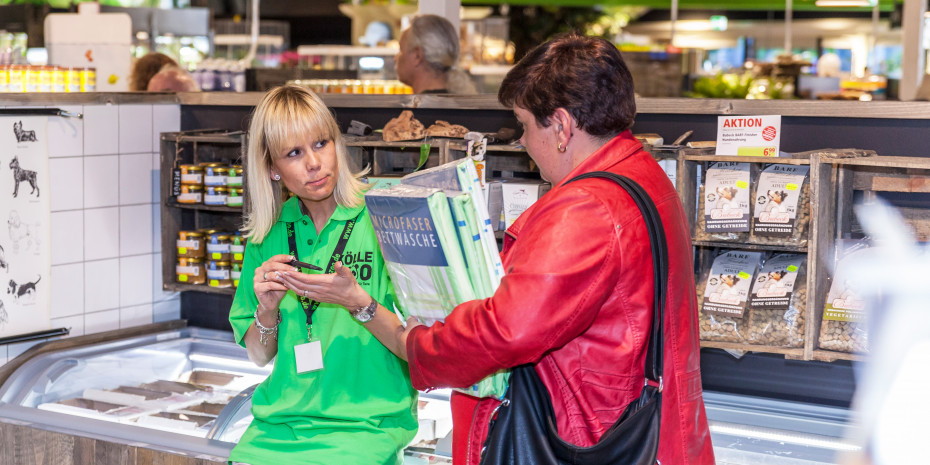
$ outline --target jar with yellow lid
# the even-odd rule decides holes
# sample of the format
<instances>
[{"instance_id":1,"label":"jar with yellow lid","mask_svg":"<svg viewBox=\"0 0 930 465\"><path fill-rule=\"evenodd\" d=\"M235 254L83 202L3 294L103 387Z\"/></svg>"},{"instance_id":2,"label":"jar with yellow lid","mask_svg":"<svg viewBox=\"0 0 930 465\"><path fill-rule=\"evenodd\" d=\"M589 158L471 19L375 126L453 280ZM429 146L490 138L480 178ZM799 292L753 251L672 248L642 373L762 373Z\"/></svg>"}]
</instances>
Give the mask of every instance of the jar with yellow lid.
<instances>
[{"instance_id":1,"label":"jar with yellow lid","mask_svg":"<svg viewBox=\"0 0 930 465\"><path fill-rule=\"evenodd\" d=\"M205 284L207 277L203 260L199 258L178 257L176 268L176 272L177 282L189 284Z\"/></svg>"},{"instance_id":2,"label":"jar with yellow lid","mask_svg":"<svg viewBox=\"0 0 930 465\"><path fill-rule=\"evenodd\" d=\"M237 262L242 262L244 258L244 253L247 240L238 232L234 235L230 236L230 253L232 261Z\"/></svg>"},{"instance_id":3,"label":"jar with yellow lid","mask_svg":"<svg viewBox=\"0 0 930 465\"><path fill-rule=\"evenodd\" d=\"M241 165L231 165L228 169L227 176L226 185L231 187L236 186L241 187L243 182L243 169Z\"/></svg>"},{"instance_id":4,"label":"jar with yellow lid","mask_svg":"<svg viewBox=\"0 0 930 465\"><path fill-rule=\"evenodd\" d=\"M204 186L204 195L203 202L205 205L216 206L225 206L227 202L228 190L226 186Z\"/></svg>"},{"instance_id":5,"label":"jar with yellow lid","mask_svg":"<svg viewBox=\"0 0 930 465\"><path fill-rule=\"evenodd\" d=\"M242 207L244 198L243 193L242 187L229 186L228 188L226 200L226 205L232 207Z\"/></svg>"},{"instance_id":6,"label":"jar with yellow lid","mask_svg":"<svg viewBox=\"0 0 930 465\"><path fill-rule=\"evenodd\" d=\"M200 204L203 200L203 186L197 185L190 185L182 184L180 187L180 193L177 198L177 203L188 204Z\"/></svg>"},{"instance_id":7,"label":"jar with yellow lid","mask_svg":"<svg viewBox=\"0 0 930 465\"><path fill-rule=\"evenodd\" d=\"M204 234L197 231L185 231L183 230L178 232L178 240L176 241L178 257L193 258L204 258L206 251L206 242Z\"/></svg>"},{"instance_id":8,"label":"jar with yellow lid","mask_svg":"<svg viewBox=\"0 0 930 465\"><path fill-rule=\"evenodd\" d=\"M231 267L231 274L230 274L233 286L234 287L238 287L239 282L241 274L242 265L241 262L232 262Z\"/></svg>"},{"instance_id":9,"label":"jar with yellow lid","mask_svg":"<svg viewBox=\"0 0 930 465\"><path fill-rule=\"evenodd\" d=\"M81 69L73 67L68 67L64 70L66 85L66 92L78 93L81 92Z\"/></svg>"},{"instance_id":10,"label":"jar with yellow lid","mask_svg":"<svg viewBox=\"0 0 930 465\"><path fill-rule=\"evenodd\" d=\"M201 166L193 164L183 164L178 167L181 173L181 185L203 185L203 174L204 170Z\"/></svg>"},{"instance_id":11,"label":"jar with yellow lid","mask_svg":"<svg viewBox=\"0 0 930 465\"><path fill-rule=\"evenodd\" d=\"M219 232L213 232L208 237L206 246L207 252L207 257L209 260L228 261L230 260L230 237L227 233Z\"/></svg>"},{"instance_id":12,"label":"jar with yellow lid","mask_svg":"<svg viewBox=\"0 0 930 465\"><path fill-rule=\"evenodd\" d=\"M52 66L52 92L66 92L67 88L66 75L65 68L58 66Z\"/></svg>"},{"instance_id":13,"label":"jar with yellow lid","mask_svg":"<svg viewBox=\"0 0 930 465\"><path fill-rule=\"evenodd\" d=\"M231 275L232 269L230 262L228 261L211 260L207 264L206 268L207 282L208 286L218 288L232 287L233 283Z\"/></svg>"},{"instance_id":14,"label":"jar with yellow lid","mask_svg":"<svg viewBox=\"0 0 930 465\"><path fill-rule=\"evenodd\" d=\"M80 75L81 91L84 92L96 92L96 68L83 68Z\"/></svg>"},{"instance_id":15,"label":"jar with yellow lid","mask_svg":"<svg viewBox=\"0 0 930 465\"><path fill-rule=\"evenodd\" d=\"M218 162L213 162L211 163L201 163L200 165L204 171L204 180L203 182L205 186L225 186L229 169L226 164Z\"/></svg>"}]
</instances>

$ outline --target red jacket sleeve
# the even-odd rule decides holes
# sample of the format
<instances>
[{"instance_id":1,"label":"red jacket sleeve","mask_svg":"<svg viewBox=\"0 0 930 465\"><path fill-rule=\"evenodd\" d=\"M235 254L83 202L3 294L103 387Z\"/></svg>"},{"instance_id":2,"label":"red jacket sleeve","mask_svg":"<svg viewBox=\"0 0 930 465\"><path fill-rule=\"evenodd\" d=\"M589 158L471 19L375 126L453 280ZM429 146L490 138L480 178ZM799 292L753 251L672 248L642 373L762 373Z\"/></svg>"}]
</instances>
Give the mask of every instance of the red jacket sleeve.
<instances>
[{"instance_id":1,"label":"red jacket sleeve","mask_svg":"<svg viewBox=\"0 0 930 465\"><path fill-rule=\"evenodd\" d=\"M548 351L560 347L580 334L592 323L612 287L611 279L620 265L618 222L605 205L583 186L560 189L556 198L539 200L510 230L517 237L504 257L505 275L500 286L491 298L466 302L460 305L441 323L413 329L407 339L407 350L412 383L416 389L468 386L499 370L537 361ZM584 225L580 227L563 227L563 225Z\"/></svg>"}]
</instances>

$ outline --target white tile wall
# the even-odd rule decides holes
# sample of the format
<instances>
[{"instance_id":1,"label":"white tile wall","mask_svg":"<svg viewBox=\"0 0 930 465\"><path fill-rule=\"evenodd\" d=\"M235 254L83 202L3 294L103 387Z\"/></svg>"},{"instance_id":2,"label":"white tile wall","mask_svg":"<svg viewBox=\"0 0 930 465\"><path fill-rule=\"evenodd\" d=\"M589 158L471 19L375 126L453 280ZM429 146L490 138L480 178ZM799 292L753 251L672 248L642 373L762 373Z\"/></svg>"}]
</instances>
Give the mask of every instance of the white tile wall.
<instances>
[{"instance_id":1,"label":"white tile wall","mask_svg":"<svg viewBox=\"0 0 930 465\"><path fill-rule=\"evenodd\" d=\"M180 130L180 107L176 104L171 104L167 105L152 105L153 115L153 140L152 151L156 153L160 151L160 133L165 132L176 132Z\"/></svg>"},{"instance_id":2,"label":"white tile wall","mask_svg":"<svg viewBox=\"0 0 930 465\"><path fill-rule=\"evenodd\" d=\"M153 323L153 304L149 303L143 305L128 307L122 307L120 310L120 327L123 328L148 324Z\"/></svg>"},{"instance_id":3,"label":"white tile wall","mask_svg":"<svg viewBox=\"0 0 930 465\"><path fill-rule=\"evenodd\" d=\"M153 186L151 152L141 154L119 155L119 205L127 205L145 203L151 203L153 196Z\"/></svg>"},{"instance_id":4,"label":"white tile wall","mask_svg":"<svg viewBox=\"0 0 930 465\"><path fill-rule=\"evenodd\" d=\"M159 133L180 130L180 107L176 104L146 105L108 105L56 106L67 111L85 114L83 119L59 117L49 117L49 132L51 228L51 315L53 327L71 328L70 337L180 318L180 299L177 292L163 292L161 280L160 155ZM37 342L0 346L0 366L21 353Z\"/></svg>"},{"instance_id":5,"label":"white tile wall","mask_svg":"<svg viewBox=\"0 0 930 465\"><path fill-rule=\"evenodd\" d=\"M69 157L67 158L52 158L49 162L50 204L51 211L73 210L83 208L84 182L83 172L84 162L83 157Z\"/></svg>"},{"instance_id":6,"label":"white tile wall","mask_svg":"<svg viewBox=\"0 0 930 465\"><path fill-rule=\"evenodd\" d=\"M119 214L121 210L117 207L107 208L88 209L84 210L84 234L85 260L91 260L118 257L120 242L119 238L120 226Z\"/></svg>"},{"instance_id":7,"label":"white tile wall","mask_svg":"<svg viewBox=\"0 0 930 465\"><path fill-rule=\"evenodd\" d=\"M51 305L50 314L51 318L58 318L83 315L84 311L84 263L73 263L66 265L54 265L51 269Z\"/></svg>"},{"instance_id":8,"label":"white tile wall","mask_svg":"<svg viewBox=\"0 0 930 465\"><path fill-rule=\"evenodd\" d=\"M51 213L51 265L84 261L84 211L80 210L75 211L55 212Z\"/></svg>"},{"instance_id":9,"label":"white tile wall","mask_svg":"<svg viewBox=\"0 0 930 465\"><path fill-rule=\"evenodd\" d=\"M98 156L84 157L84 170L83 174L84 180L84 208L115 206L119 204L119 189L120 185L119 178L119 155L110 155L108 156Z\"/></svg>"},{"instance_id":10,"label":"white tile wall","mask_svg":"<svg viewBox=\"0 0 930 465\"><path fill-rule=\"evenodd\" d=\"M50 157L83 156L84 119L69 117L53 117L48 119L48 148ZM84 106L56 106L56 107L68 112L80 114L84 112Z\"/></svg>"},{"instance_id":11,"label":"white tile wall","mask_svg":"<svg viewBox=\"0 0 930 465\"><path fill-rule=\"evenodd\" d=\"M84 315L82 312L81 314L73 316L61 318L52 318L51 322L53 328L59 328L64 327L70 330L68 337L72 337L84 335Z\"/></svg>"},{"instance_id":12,"label":"white tile wall","mask_svg":"<svg viewBox=\"0 0 930 465\"><path fill-rule=\"evenodd\" d=\"M153 252L153 217L152 212L153 204L145 204L119 208L119 256L136 255ZM160 240L160 224L158 235Z\"/></svg>"},{"instance_id":13,"label":"white tile wall","mask_svg":"<svg viewBox=\"0 0 930 465\"><path fill-rule=\"evenodd\" d=\"M84 263L85 281L85 309L86 313L109 309L118 309L120 300L119 296L120 286L120 259L110 259L108 260L88 261Z\"/></svg>"},{"instance_id":14,"label":"white tile wall","mask_svg":"<svg viewBox=\"0 0 930 465\"><path fill-rule=\"evenodd\" d=\"M153 268L152 264L153 254L120 258L119 271L120 269L119 286L119 304L121 307L137 305L145 303L150 303L152 298L152 285L153 277L152 272Z\"/></svg>"},{"instance_id":15,"label":"white tile wall","mask_svg":"<svg viewBox=\"0 0 930 465\"><path fill-rule=\"evenodd\" d=\"M119 329L120 325L120 310L118 309L111 310L85 314L84 319L85 334L95 333Z\"/></svg>"},{"instance_id":16,"label":"white tile wall","mask_svg":"<svg viewBox=\"0 0 930 465\"><path fill-rule=\"evenodd\" d=\"M153 136L153 114L152 105L120 105L118 113L119 115L119 153L123 154L130 153L151 153L152 149L148 145Z\"/></svg>"},{"instance_id":17,"label":"white tile wall","mask_svg":"<svg viewBox=\"0 0 930 465\"><path fill-rule=\"evenodd\" d=\"M119 153L119 131L120 127L119 112L119 106L108 104L104 105L84 105L84 134L83 139L84 155L94 155L115 154Z\"/></svg>"}]
</instances>

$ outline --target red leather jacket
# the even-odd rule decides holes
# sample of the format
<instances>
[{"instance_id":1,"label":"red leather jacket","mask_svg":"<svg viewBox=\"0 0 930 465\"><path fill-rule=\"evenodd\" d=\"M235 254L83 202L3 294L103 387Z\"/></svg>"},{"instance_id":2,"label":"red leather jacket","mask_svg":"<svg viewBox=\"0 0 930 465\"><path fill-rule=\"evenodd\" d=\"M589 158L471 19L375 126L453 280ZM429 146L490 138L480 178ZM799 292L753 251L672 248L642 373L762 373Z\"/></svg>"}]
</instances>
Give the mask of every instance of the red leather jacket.
<instances>
[{"instance_id":1,"label":"red leather jacket","mask_svg":"<svg viewBox=\"0 0 930 465\"><path fill-rule=\"evenodd\" d=\"M670 260L668 298L665 314L665 360L659 459L664 465L709 464L715 463L702 399L697 316L690 236L679 196L660 167L627 130L595 152L530 208L508 229L502 256L506 274L494 297L462 303L441 323L411 330L407 343L411 379L416 389L467 386L498 370L532 362L551 395L559 433L566 441L583 446L592 446L617 419L627 404L638 397L643 385L646 342L653 306L652 258L644 220L630 197L612 181L600 179L578 181L564 186L563 182L581 173L603 170L625 175L640 183L657 205L667 237ZM454 464L477 465L488 428L488 421L498 401L455 394L453 401L454 443Z\"/></svg>"}]
</instances>

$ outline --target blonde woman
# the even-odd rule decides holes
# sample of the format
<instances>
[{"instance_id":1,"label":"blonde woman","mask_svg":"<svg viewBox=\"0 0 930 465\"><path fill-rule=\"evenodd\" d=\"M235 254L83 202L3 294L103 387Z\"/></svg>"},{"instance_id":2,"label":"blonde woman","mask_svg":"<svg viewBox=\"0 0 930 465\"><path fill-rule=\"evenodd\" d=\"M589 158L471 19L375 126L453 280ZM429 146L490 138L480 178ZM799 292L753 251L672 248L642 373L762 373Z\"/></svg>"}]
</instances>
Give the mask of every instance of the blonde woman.
<instances>
[{"instance_id":1,"label":"blonde woman","mask_svg":"<svg viewBox=\"0 0 930 465\"><path fill-rule=\"evenodd\" d=\"M476 88L469 75L457 67L460 52L459 35L452 24L443 17L435 15L418 15L413 18L409 27L402 32L399 41L399 50L395 58L395 70L400 81L410 86L415 94L432 93L477 94Z\"/></svg>"},{"instance_id":2,"label":"blonde woman","mask_svg":"<svg viewBox=\"0 0 930 465\"><path fill-rule=\"evenodd\" d=\"M340 130L324 103L313 92L294 86L284 86L269 91L254 111L251 123L246 176L251 208L242 231L248 239L241 278L229 317L237 342L245 347L251 360L261 367L274 360L271 375L255 389L252 400L254 420L230 455L230 461L252 465L315 464L401 464L403 449L416 434L416 391L412 389L405 364L380 344L354 315L368 315L364 311L373 304L393 308L394 294L363 199L364 185L352 171ZM306 264L351 277L372 297L371 304L350 308L327 302L317 303L291 290L287 276L316 272ZM285 201L284 189L294 195ZM304 264L291 264L294 256ZM339 302L338 295L329 301Z\"/></svg>"}]
</instances>

